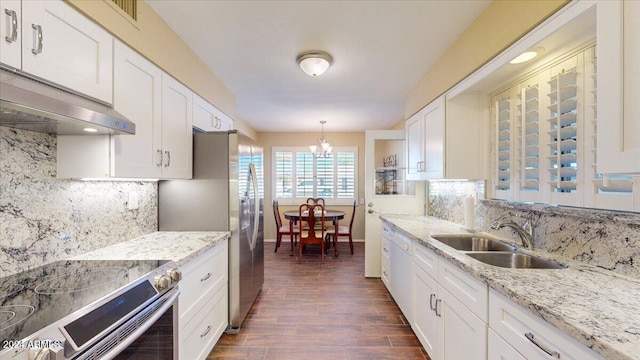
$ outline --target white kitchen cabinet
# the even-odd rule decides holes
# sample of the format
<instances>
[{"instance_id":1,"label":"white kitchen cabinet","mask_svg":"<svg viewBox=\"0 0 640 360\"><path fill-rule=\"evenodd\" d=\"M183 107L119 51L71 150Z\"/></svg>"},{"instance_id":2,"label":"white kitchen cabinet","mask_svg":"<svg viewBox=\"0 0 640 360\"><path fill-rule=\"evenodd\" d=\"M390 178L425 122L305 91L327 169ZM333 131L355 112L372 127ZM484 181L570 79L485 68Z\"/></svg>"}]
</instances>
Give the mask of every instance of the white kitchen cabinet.
<instances>
[{"instance_id":1,"label":"white kitchen cabinet","mask_svg":"<svg viewBox=\"0 0 640 360\"><path fill-rule=\"evenodd\" d=\"M440 258L432 251L421 245L418 241L414 241L412 288L413 298L413 314L412 327L421 343L432 359L436 360L445 359L486 359L487 353L487 285L465 273L448 262Z\"/></svg>"},{"instance_id":2,"label":"white kitchen cabinet","mask_svg":"<svg viewBox=\"0 0 640 360\"><path fill-rule=\"evenodd\" d=\"M533 315L529 311L500 294L492 288L489 295L489 325L492 330L527 359L532 360L545 360L551 358L582 360L603 360L601 356L540 318ZM489 353L495 353L495 349L489 349Z\"/></svg>"},{"instance_id":3,"label":"white kitchen cabinet","mask_svg":"<svg viewBox=\"0 0 640 360\"><path fill-rule=\"evenodd\" d=\"M162 177L172 179L188 179L192 178L192 157L193 153L192 146L192 109L193 94L191 90L167 74L163 72L162 77L162 152Z\"/></svg>"},{"instance_id":4,"label":"white kitchen cabinet","mask_svg":"<svg viewBox=\"0 0 640 360\"><path fill-rule=\"evenodd\" d=\"M193 104L193 127L206 132L213 131L227 131L233 129L233 120L227 116L218 109L199 96L194 93Z\"/></svg>"},{"instance_id":5,"label":"white kitchen cabinet","mask_svg":"<svg viewBox=\"0 0 640 360\"><path fill-rule=\"evenodd\" d=\"M597 74L597 125L598 137L597 150L598 154L597 163L597 171L604 174L613 173L640 174L640 109L637 104L640 93L640 70L637 66L640 62L640 24L637 20L640 16L640 2L634 1L611 0L613 1L598 1L597 6L597 60L599 64Z\"/></svg>"},{"instance_id":6,"label":"white kitchen cabinet","mask_svg":"<svg viewBox=\"0 0 640 360\"><path fill-rule=\"evenodd\" d=\"M180 346L179 350L181 359L205 359L228 325L228 238L215 243L213 247L181 267L183 278L180 283L179 314L179 328Z\"/></svg>"},{"instance_id":7,"label":"white kitchen cabinet","mask_svg":"<svg viewBox=\"0 0 640 360\"><path fill-rule=\"evenodd\" d=\"M488 359L495 360L526 360L526 358L524 357L503 339L498 335L490 328L488 331Z\"/></svg>"},{"instance_id":8,"label":"white kitchen cabinet","mask_svg":"<svg viewBox=\"0 0 640 360\"><path fill-rule=\"evenodd\" d=\"M389 291L391 291L390 280L390 256L391 242L389 232L390 227L383 225L383 231L381 245L381 279L382 281Z\"/></svg>"},{"instance_id":9,"label":"white kitchen cabinet","mask_svg":"<svg viewBox=\"0 0 640 360\"><path fill-rule=\"evenodd\" d=\"M2 42L0 60L5 64L29 74L109 104L112 104L113 82L112 78L113 66L113 37L106 31L61 0L52 0L42 1L30 0L28 1L2 1L1 24Z\"/></svg>"},{"instance_id":10,"label":"white kitchen cabinet","mask_svg":"<svg viewBox=\"0 0 640 360\"><path fill-rule=\"evenodd\" d=\"M21 69L21 57L22 31L20 27L22 16L20 0L1 0L0 5L0 63L4 64L17 69Z\"/></svg>"},{"instance_id":11,"label":"white kitchen cabinet","mask_svg":"<svg viewBox=\"0 0 640 360\"><path fill-rule=\"evenodd\" d=\"M445 94L426 106L419 112L407 120L406 124L407 154L407 176L408 180L449 179L477 179L486 177L486 166L484 165L487 161L484 137L487 135L485 131L486 125L479 96L475 95L460 95L452 99L447 99L445 104Z\"/></svg>"},{"instance_id":12,"label":"white kitchen cabinet","mask_svg":"<svg viewBox=\"0 0 640 360\"><path fill-rule=\"evenodd\" d=\"M188 179L192 177L192 94L190 90L163 72L153 64L118 40L115 44L114 99L114 109L131 120L136 124L136 134L103 136L87 135L58 135L58 147L57 178L140 178L163 179Z\"/></svg>"}]
</instances>

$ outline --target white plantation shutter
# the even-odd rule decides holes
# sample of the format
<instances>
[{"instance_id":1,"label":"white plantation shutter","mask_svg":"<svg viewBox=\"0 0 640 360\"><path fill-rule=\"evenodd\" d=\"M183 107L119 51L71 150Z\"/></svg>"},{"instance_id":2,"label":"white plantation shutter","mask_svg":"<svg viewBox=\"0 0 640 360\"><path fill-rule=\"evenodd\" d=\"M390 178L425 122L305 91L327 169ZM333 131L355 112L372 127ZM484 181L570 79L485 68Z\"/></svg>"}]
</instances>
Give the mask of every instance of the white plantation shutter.
<instances>
[{"instance_id":1,"label":"white plantation shutter","mask_svg":"<svg viewBox=\"0 0 640 360\"><path fill-rule=\"evenodd\" d=\"M357 168L356 163L356 154L352 152L337 152L337 197L343 199L356 199L356 172Z\"/></svg>"},{"instance_id":2,"label":"white plantation shutter","mask_svg":"<svg viewBox=\"0 0 640 360\"><path fill-rule=\"evenodd\" d=\"M496 161L497 165L497 177L496 190L502 191L506 191L510 190L512 160L511 153L511 99L507 97L496 101L495 106L496 111L495 114L497 125L496 129L497 157Z\"/></svg>"},{"instance_id":3,"label":"white plantation shutter","mask_svg":"<svg viewBox=\"0 0 640 360\"><path fill-rule=\"evenodd\" d=\"M314 156L309 152L296 152L296 158L295 181L296 185L295 190L295 197L302 198L315 197L314 190Z\"/></svg>"},{"instance_id":4,"label":"white plantation shutter","mask_svg":"<svg viewBox=\"0 0 640 360\"><path fill-rule=\"evenodd\" d=\"M539 116L539 89L537 84L521 89L520 102L518 105L520 121L518 123L520 127L519 136L520 154L520 166L519 168L521 173L520 186L521 191L539 191L540 153Z\"/></svg>"},{"instance_id":5,"label":"white plantation shutter","mask_svg":"<svg viewBox=\"0 0 640 360\"><path fill-rule=\"evenodd\" d=\"M273 153L273 160L275 163L274 175L275 179L274 180L275 194L274 198L278 199L289 198L293 198L293 151L278 151Z\"/></svg>"},{"instance_id":6,"label":"white plantation shutter","mask_svg":"<svg viewBox=\"0 0 640 360\"><path fill-rule=\"evenodd\" d=\"M272 149L273 165L272 179L273 185L273 198L278 200L283 204L298 204L304 202L310 197L323 197L327 205L351 205L357 196L357 160L358 156L357 148L334 148L332 154L326 157L316 157L306 148L291 148L275 147Z\"/></svg>"}]
</instances>

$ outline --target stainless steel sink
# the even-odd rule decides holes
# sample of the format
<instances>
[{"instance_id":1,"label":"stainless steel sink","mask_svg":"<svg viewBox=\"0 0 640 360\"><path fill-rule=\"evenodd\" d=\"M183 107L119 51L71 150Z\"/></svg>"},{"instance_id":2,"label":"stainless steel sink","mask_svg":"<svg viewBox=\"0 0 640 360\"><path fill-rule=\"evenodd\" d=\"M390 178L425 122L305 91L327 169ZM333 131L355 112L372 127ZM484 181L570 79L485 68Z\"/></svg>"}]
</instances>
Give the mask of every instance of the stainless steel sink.
<instances>
[{"instance_id":1,"label":"stainless steel sink","mask_svg":"<svg viewBox=\"0 0 640 360\"><path fill-rule=\"evenodd\" d=\"M562 269L567 267L538 257L520 253L506 252L469 252L467 255L477 260L485 263L491 265L506 268L542 269Z\"/></svg>"},{"instance_id":2,"label":"stainless steel sink","mask_svg":"<svg viewBox=\"0 0 640 360\"><path fill-rule=\"evenodd\" d=\"M463 251L515 251L517 247L506 244L484 237L472 234L457 234L455 235L438 235L431 237L455 249Z\"/></svg>"}]
</instances>

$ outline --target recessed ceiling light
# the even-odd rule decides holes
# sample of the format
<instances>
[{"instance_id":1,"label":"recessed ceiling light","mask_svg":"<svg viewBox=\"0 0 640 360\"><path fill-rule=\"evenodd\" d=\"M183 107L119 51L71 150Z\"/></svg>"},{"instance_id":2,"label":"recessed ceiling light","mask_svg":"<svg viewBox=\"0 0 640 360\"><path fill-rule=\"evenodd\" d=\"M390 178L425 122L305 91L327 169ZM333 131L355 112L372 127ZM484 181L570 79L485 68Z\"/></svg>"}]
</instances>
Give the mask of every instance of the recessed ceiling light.
<instances>
[{"instance_id":1,"label":"recessed ceiling light","mask_svg":"<svg viewBox=\"0 0 640 360\"><path fill-rule=\"evenodd\" d=\"M97 132L98 130L94 128L84 128L83 130L87 132Z\"/></svg>"},{"instance_id":2,"label":"recessed ceiling light","mask_svg":"<svg viewBox=\"0 0 640 360\"><path fill-rule=\"evenodd\" d=\"M518 64L526 62L531 60L544 51L544 49L538 47L524 52L513 59L508 63L512 64Z\"/></svg>"}]
</instances>

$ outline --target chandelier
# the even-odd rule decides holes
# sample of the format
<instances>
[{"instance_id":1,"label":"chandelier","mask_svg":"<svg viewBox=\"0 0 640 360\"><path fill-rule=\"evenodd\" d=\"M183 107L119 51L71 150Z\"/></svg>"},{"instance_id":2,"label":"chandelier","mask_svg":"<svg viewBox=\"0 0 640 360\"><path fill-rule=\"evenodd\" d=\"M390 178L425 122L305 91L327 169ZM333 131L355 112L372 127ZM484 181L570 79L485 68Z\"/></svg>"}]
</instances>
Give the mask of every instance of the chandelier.
<instances>
[{"instance_id":1,"label":"chandelier","mask_svg":"<svg viewBox=\"0 0 640 360\"><path fill-rule=\"evenodd\" d=\"M326 139L324 135L324 124L327 122L323 120L320 122L322 126L322 133L318 140L317 145L310 145L309 147L314 156L319 157L327 157L331 155L333 148L330 144Z\"/></svg>"}]
</instances>

